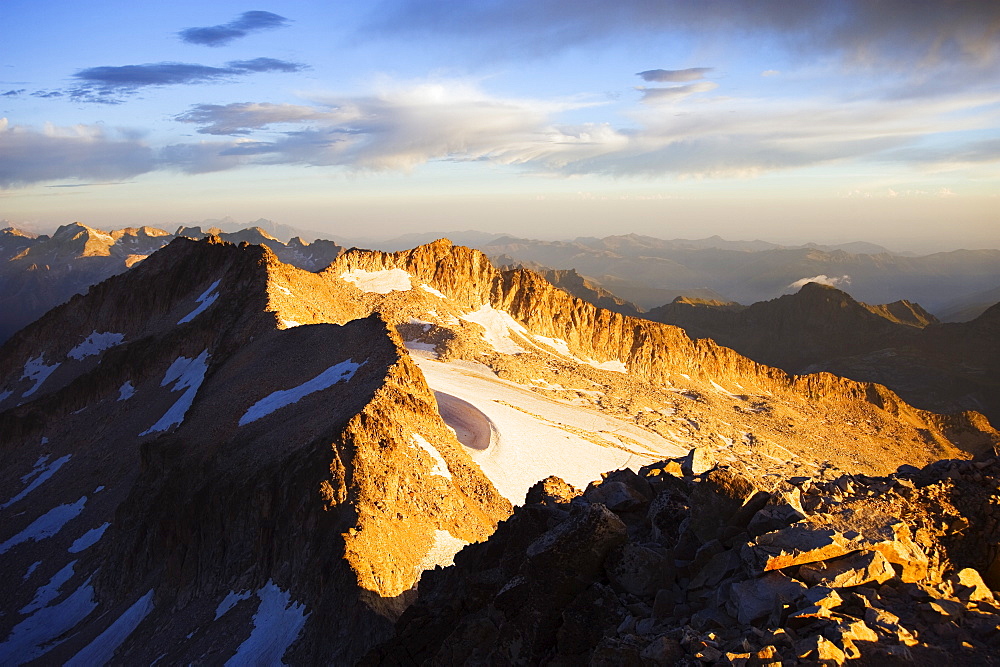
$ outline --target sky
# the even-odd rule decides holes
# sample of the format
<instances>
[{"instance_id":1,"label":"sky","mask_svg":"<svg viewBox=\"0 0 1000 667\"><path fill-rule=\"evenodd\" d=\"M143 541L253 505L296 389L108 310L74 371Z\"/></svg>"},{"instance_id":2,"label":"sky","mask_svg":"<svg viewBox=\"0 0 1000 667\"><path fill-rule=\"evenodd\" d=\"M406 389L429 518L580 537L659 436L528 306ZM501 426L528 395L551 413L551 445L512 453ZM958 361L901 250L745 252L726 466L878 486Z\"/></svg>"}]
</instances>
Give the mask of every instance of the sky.
<instances>
[{"instance_id":1,"label":"sky","mask_svg":"<svg viewBox=\"0 0 1000 667\"><path fill-rule=\"evenodd\" d=\"M0 44L0 221L41 232L76 220L103 229L143 225L167 228L208 218L267 219L333 236L386 238L405 233L470 229L544 239L635 233L667 238L763 239L783 243L868 241L911 252L1000 246L1000 1L844 0L699 0L517 0L325 2L282 0L256 6L232 1L148 3L113 1L4 0Z\"/></svg>"}]
</instances>

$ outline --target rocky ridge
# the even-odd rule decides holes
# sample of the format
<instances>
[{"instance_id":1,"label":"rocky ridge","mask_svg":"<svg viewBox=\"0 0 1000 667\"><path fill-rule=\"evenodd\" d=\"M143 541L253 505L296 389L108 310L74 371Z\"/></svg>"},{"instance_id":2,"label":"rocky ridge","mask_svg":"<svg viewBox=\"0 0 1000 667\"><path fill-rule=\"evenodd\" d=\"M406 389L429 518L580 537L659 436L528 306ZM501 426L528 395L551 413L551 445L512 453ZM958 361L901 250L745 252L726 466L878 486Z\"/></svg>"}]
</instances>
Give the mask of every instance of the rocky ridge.
<instances>
[{"instance_id":1,"label":"rocky ridge","mask_svg":"<svg viewBox=\"0 0 1000 667\"><path fill-rule=\"evenodd\" d=\"M356 299L400 329L404 337L432 344L439 358L475 360L487 364L502 378L528 385L540 379L539 391L548 392L544 385L596 389L604 395L593 400L596 408L626 416L688 446L705 443L738 459L747 457L791 464L790 458L816 462L821 447L823 460L851 470L884 473L903 463L922 464L941 458L991 452L998 436L982 416L973 412L944 416L912 408L884 387L822 373L795 377L774 368L766 367L709 340L691 340L681 329L600 309L553 286L536 273L523 269L499 271L480 252L441 241L394 254L351 249L318 275L329 283L354 272L400 272L448 297L439 300L417 289L363 294ZM507 330L508 340L516 340L520 350L507 355L483 343L483 334L463 319L470 310L487 307L510 316L525 331ZM591 373L588 369L603 366L628 372ZM670 406L668 414L648 412ZM808 423L808 428L799 431L794 424Z\"/></svg>"},{"instance_id":2,"label":"rocky ridge","mask_svg":"<svg viewBox=\"0 0 1000 667\"><path fill-rule=\"evenodd\" d=\"M88 287L127 270L178 237L201 239L211 234L197 227L182 227L172 234L164 230L145 226L124 228L108 232L76 222L59 227L52 235L31 236L12 228L0 230L0 258L5 260L0 269L0 284L4 285L0 299L0 342L53 307L64 302L74 295L85 293ZM282 260L310 270L317 270L329 264L343 249L331 241L321 240L308 244L296 237L286 245L257 228L251 228L226 234L216 229L222 239L237 244L243 242L265 245Z\"/></svg>"},{"instance_id":3,"label":"rocky ridge","mask_svg":"<svg viewBox=\"0 0 1000 667\"><path fill-rule=\"evenodd\" d=\"M0 570L7 581L21 582L6 600L0 622L0 661L102 661L116 655L131 662L222 660L270 641L273 661L350 662L388 633L425 567L447 560L464 543L484 539L511 510L440 419L433 396L393 330L380 317L339 316L347 323L282 328L267 299L285 265L263 246L227 244L213 237L199 243L180 238L130 272L94 286L15 335L0 351L0 425L5 499L0 524ZM280 638L263 639L258 628L285 627Z\"/></svg>"},{"instance_id":4,"label":"rocky ridge","mask_svg":"<svg viewBox=\"0 0 1000 667\"><path fill-rule=\"evenodd\" d=\"M912 404L938 412L973 410L985 413L995 424L1000 417L1000 354L997 347L996 310L987 312L971 322L942 324L918 305L905 301L873 306L855 300L847 293L834 287L809 283L797 293L743 307L677 301L652 310L641 316L682 327L693 337L710 338L757 361L795 373L829 372L861 381L876 382L888 386Z\"/></svg>"},{"instance_id":5,"label":"rocky ridge","mask_svg":"<svg viewBox=\"0 0 1000 667\"><path fill-rule=\"evenodd\" d=\"M638 471L617 470L580 492L556 477L540 481L488 541L465 548L452 567L427 574L416 602L400 617L394 638L371 652L362 664L814 665L865 664L1000 664L1000 606L994 592L1000 585L1000 463L996 458L979 462L943 461L881 477L857 475L787 479L768 491L754 477L715 462L704 450L693 450L686 458L662 461Z\"/></svg>"}]
</instances>

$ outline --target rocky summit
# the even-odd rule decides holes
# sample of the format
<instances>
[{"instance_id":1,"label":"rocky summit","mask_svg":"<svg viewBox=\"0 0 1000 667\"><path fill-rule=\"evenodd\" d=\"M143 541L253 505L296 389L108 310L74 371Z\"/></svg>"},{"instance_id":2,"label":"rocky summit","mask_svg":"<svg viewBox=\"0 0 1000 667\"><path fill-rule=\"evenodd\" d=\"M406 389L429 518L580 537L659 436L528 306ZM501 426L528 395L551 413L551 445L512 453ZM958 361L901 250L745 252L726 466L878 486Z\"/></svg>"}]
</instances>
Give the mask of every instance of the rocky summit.
<instances>
[{"instance_id":1,"label":"rocky summit","mask_svg":"<svg viewBox=\"0 0 1000 667\"><path fill-rule=\"evenodd\" d=\"M443 240L394 253L339 248L325 259L285 261L289 247L257 231L193 240L189 229L149 256L57 306L15 334L0 349L0 570L10 590L0 606L0 664L145 664L566 663L623 664L931 661L957 658L989 662L996 653L998 433L976 410L940 414L915 407L884 386L824 373L793 375L673 326L597 307L524 268L497 269L483 253ZM75 252L112 253L116 237L68 229ZM595 289L566 273L553 278L593 298Z\"/></svg>"}]
</instances>

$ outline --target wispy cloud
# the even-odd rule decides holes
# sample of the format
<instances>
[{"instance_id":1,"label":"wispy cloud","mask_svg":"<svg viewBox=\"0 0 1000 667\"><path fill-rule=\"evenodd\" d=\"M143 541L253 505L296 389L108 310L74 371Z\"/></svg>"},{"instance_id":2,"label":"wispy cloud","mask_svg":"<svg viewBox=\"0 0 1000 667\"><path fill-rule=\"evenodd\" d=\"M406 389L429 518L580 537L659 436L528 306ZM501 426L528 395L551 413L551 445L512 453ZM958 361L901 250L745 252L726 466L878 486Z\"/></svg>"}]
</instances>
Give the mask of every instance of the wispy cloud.
<instances>
[{"instance_id":1,"label":"wispy cloud","mask_svg":"<svg viewBox=\"0 0 1000 667\"><path fill-rule=\"evenodd\" d=\"M250 33L284 27L291 23L288 19L279 15L265 11L247 11L234 20L224 24L206 27L195 27L184 29L178 33L181 40L188 43L212 47L221 47L246 36Z\"/></svg>"},{"instance_id":2,"label":"wispy cloud","mask_svg":"<svg viewBox=\"0 0 1000 667\"><path fill-rule=\"evenodd\" d=\"M0 96L7 97L15 97L20 95L26 92L26 89L12 89L0 94Z\"/></svg>"},{"instance_id":3,"label":"wispy cloud","mask_svg":"<svg viewBox=\"0 0 1000 667\"><path fill-rule=\"evenodd\" d=\"M701 79L713 69L709 67L699 67L676 70L654 69L637 73L637 76L648 82L682 82L695 81Z\"/></svg>"},{"instance_id":4,"label":"wispy cloud","mask_svg":"<svg viewBox=\"0 0 1000 667\"><path fill-rule=\"evenodd\" d=\"M676 102L696 93L707 92L718 88L718 84L714 82L702 81L696 83L680 86L650 88L642 87L637 88L643 95L642 101L647 103L666 102Z\"/></svg>"},{"instance_id":5,"label":"wispy cloud","mask_svg":"<svg viewBox=\"0 0 1000 667\"><path fill-rule=\"evenodd\" d=\"M660 98L627 111L624 123L562 121L566 112L578 116L595 100L549 100L506 98L492 95L465 80L447 80L431 82L389 82L367 95L332 95L304 104L239 103L195 106L175 119L195 127L207 140L152 148L141 139L95 127L31 129L4 126L0 136L0 187L76 177L87 181L119 179L155 169L199 173L260 165L300 165L360 171L409 171L431 161L481 162L549 176L600 175L619 177L742 177L844 161L876 161L908 167L952 159L973 162L1000 161L1000 146L993 140L931 151L925 147L936 134L992 127L993 116L956 113L974 103L991 110L1000 102L1000 93L974 98L960 96L900 105L889 99L853 100L818 98L809 100L747 99L725 96L688 99L694 93L717 85L708 81L654 89Z\"/></svg>"},{"instance_id":6,"label":"wispy cloud","mask_svg":"<svg viewBox=\"0 0 1000 667\"><path fill-rule=\"evenodd\" d=\"M223 68L189 63L165 62L136 65L91 67L77 72L72 76L81 84L69 92L73 98L82 101L117 104L126 97L143 88L187 84L200 84L231 80L254 73L275 72L297 72L306 68L302 64L269 58L257 58L252 60L230 61Z\"/></svg>"},{"instance_id":7,"label":"wispy cloud","mask_svg":"<svg viewBox=\"0 0 1000 667\"><path fill-rule=\"evenodd\" d=\"M112 132L101 127L80 125L66 128L47 127L41 131L31 128L10 125L7 119L0 120L0 187L7 188L47 181L72 178L110 181L135 176L152 170L157 166L154 151L139 139L126 133Z\"/></svg>"},{"instance_id":8,"label":"wispy cloud","mask_svg":"<svg viewBox=\"0 0 1000 667\"><path fill-rule=\"evenodd\" d=\"M790 284L786 287L786 291L799 289L809 283L814 283L834 287L841 285L846 286L851 284L851 278L848 274L838 277L835 276L831 277L822 274L817 276L802 278Z\"/></svg>"},{"instance_id":9,"label":"wispy cloud","mask_svg":"<svg viewBox=\"0 0 1000 667\"><path fill-rule=\"evenodd\" d=\"M464 40L495 57L541 56L568 48L626 36L698 32L702 43L727 43L750 36L759 44L762 39L777 38L805 58L834 55L855 66L911 70L915 61L924 68L940 66L993 67L1000 61L1000 41L996 38L1000 15L1000 2L914 2L910 0L818 0L811 2L775 2L757 3L674 0L620 0L611 4L605 0L507 0L501 3L442 3L435 0L387 0L379 4L365 32L369 36L431 33Z\"/></svg>"}]
</instances>

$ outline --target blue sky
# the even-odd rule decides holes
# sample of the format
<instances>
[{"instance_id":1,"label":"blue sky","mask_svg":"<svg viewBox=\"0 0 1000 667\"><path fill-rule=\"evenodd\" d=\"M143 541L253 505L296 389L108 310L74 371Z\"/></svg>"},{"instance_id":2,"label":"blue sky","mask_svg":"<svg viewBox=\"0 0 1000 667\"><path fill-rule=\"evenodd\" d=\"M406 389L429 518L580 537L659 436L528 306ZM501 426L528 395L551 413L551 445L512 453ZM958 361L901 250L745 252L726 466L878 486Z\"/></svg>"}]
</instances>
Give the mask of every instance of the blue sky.
<instances>
[{"instance_id":1,"label":"blue sky","mask_svg":"<svg viewBox=\"0 0 1000 667\"><path fill-rule=\"evenodd\" d=\"M285 1L272 4L6 1L0 35L0 218L42 230L76 220L103 228L145 224L163 227L227 215L246 222L259 217L342 236L385 236L424 230L479 229L546 239L634 232L663 237L763 238L784 242L868 240L913 250L1000 246L1000 2L889 0L807 2L520 0L450 3L410 0L364 3Z\"/></svg>"}]
</instances>

